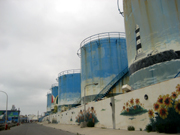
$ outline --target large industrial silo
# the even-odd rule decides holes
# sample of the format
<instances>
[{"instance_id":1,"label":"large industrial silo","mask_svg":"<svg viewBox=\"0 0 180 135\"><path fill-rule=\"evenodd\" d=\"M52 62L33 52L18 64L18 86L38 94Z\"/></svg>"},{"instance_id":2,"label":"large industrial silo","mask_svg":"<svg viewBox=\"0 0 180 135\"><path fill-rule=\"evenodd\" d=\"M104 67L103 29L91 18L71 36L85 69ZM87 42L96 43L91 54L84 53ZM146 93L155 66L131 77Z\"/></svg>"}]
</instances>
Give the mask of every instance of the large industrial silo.
<instances>
[{"instance_id":1,"label":"large industrial silo","mask_svg":"<svg viewBox=\"0 0 180 135\"><path fill-rule=\"evenodd\" d=\"M81 58L81 97L86 97L86 102L92 101L97 99L103 97L113 85L121 79L121 78L127 71L128 62L127 61L127 55L126 44L125 33L115 32L105 32L107 33L102 33L91 36L83 40L81 43L79 51L79 55ZM113 93L119 94L122 93L121 87L117 88L119 89L114 89ZM98 83L98 85L93 85L94 83Z\"/></svg>"},{"instance_id":2,"label":"large industrial silo","mask_svg":"<svg viewBox=\"0 0 180 135\"><path fill-rule=\"evenodd\" d=\"M81 95L81 79L80 70L78 69L74 69L70 70L67 70L59 73L58 78L58 88L59 100L59 104L58 111L65 110L68 108L76 106L78 102L76 102L80 99Z\"/></svg>"},{"instance_id":3,"label":"large industrial silo","mask_svg":"<svg viewBox=\"0 0 180 135\"><path fill-rule=\"evenodd\" d=\"M51 99L51 110L54 110L54 107L57 106L58 108L58 84L56 83L54 84L52 84L51 89L52 96Z\"/></svg>"},{"instance_id":4,"label":"large industrial silo","mask_svg":"<svg viewBox=\"0 0 180 135\"><path fill-rule=\"evenodd\" d=\"M127 49L128 55L128 63L130 74L130 85L135 89L141 88L146 86L164 81L175 77L180 71L180 0L124 0L123 2L124 14L124 18L126 34Z\"/></svg>"},{"instance_id":5,"label":"large industrial silo","mask_svg":"<svg viewBox=\"0 0 180 135\"><path fill-rule=\"evenodd\" d=\"M47 93L47 112L50 112L51 110L51 102L52 94L51 93Z\"/></svg>"}]
</instances>

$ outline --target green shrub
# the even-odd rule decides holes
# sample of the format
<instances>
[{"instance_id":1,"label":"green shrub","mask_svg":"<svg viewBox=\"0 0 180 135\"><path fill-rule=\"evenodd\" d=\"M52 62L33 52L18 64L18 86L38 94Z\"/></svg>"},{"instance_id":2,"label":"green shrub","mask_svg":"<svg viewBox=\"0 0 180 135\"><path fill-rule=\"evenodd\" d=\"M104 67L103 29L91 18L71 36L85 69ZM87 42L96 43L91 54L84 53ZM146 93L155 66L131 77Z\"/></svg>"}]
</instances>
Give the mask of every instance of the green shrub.
<instances>
[{"instance_id":1,"label":"green shrub","mask_svg":"<svg viewBox=\"0 0 180 135\"><path fill-rule=\"evenodd\" d=\"M176 125L172 123L167 123L163 124L160 124L156 125L156 128L157 132L162 133L177 133L177 125Z\"/></svg>"},{"instance_id":2,"label":"green shrub","mask_svg":"<svg viewBox=\"0 0 180 135\"><path fill-rule=\"evenodd\" d=\"M151 132L153 129L151 124L148 124L146 127L146 131L149 132Z\"/></svg>"},{"instance_id":3,"label":"green shrub","mask_svg":"<svg viewBox=\"0 0 180 135\"><path fill-rule=\"evenodd\" d=\"M94 127L94 122L90 121L87 123L87 127Z\"/></svg>"},{"instance_id":4,"label":"green shrub","mask_svg":"<svg viewBox=\"0 0 180 135\"><path fill-rule=\"evenodd\" d=\"M57 120L53 119L52 122L53 123L57 123Z\"/></svg>"},{"instance_id":5,"label":"green shrub","mask_svg":"<svg viewBox=\"0 0 180 135\"><path fill-rule=\"evenodd\" d=\"M132 126L128 126L128 131L134 131L136 129Z\"/></svg>"}]
</instances>

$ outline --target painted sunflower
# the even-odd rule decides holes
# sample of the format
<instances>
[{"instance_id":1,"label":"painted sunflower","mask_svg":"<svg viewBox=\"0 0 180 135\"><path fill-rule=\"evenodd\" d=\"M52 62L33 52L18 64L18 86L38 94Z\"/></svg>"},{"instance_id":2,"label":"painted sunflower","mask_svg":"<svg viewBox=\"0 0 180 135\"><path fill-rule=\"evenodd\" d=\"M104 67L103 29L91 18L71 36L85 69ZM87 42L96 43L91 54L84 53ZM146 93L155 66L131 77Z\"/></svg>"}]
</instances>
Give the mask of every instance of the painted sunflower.
<instances>
[{"instance_id":1,"label":"painted sunflower","mask_svg":"<svg viewBox=\"0 0 180 135\"><path fill-rule=\"evenodd\" d=\"M126 102L126 106L129 106L129 104L130 103Z\"/></svg>"},{"instance_id":2,"label":"painted sunflower","mask_svg":"<svg viewBox=\"0 0 180 135\"><path fill-rule=\"evenodd\" d=\"M129 112L129 108L127 108L126 111Z\"/></svg>"},{"instance_id":3,"label":"painted sunflower","mask_svg":"<svg viewBox=\"0 0 180 135\"><path fill-rule=\"evenodd\" d=\"M159 104L163 104L163 96L160 95L158 98L158 100L157 100Z\"/></svg>"},{"instance_id":4,"label":"painted sunflower","mask_svg":"<svg viewBox=\"0 0 180 135\"><path fill-rule=\"evenodd\" d=\"M176 91L180 96L180 85L179 83L176 87Z\"/></svg>"},{"instance_id":5,"label":"painted sunflower","mask_svg":"<svg viewBox=\"0 0 180 135\"><path fill-rule=\"evenodd\" d=\"M130 101L130 102L133 106L134 103L134 101L133 97Z\"/></svg>"},{"instance_id":6,"label":"painted sunflower","mask_svg":"<svg viewBox=\"0 0 180 135\"><path fill-rule=\"evenodd\" d=\"M160 108L159 113L161 118L163 119L167 118L168 112L166 108Z\"/></svg>"},{"instance_id":7,"label":"painted sunflower","mask_svg":"<svg viewBox=\"0 0 180 135\"><path fill-rule=\"evenodd\" d=\"M176 112L180 114L180 98L179 100L175 102L174 109L175 107Z\"/></svg>"},{"instance_id":8,"label":"painted sunflower","mask_svg":"<svg viewBox=\"0 0 180 135\"><path fill-rule=\"evenodd\" d=\"M139 99L137 98L135 101L138 106L140 103Z\"/></svg>"},{"instance_id":9,"label":"painted sunflower","mask_svg":"<svg viewBox=\"0 0 180 135\"><path fill-rule=\"evenodd\" d=\"M152 118L154 117L154 112L151 108L148 112L149 117Z\"/></svg>"},{"instance_id":10,"label":"painted sunflower","mask_svg":"<svg viewBox=\"0 0 180 135\"><path fill-rule=\"evenodd\" d=\"M176 92L172 92L171 98L174 99L176 99L178 95Z\"/></svg>"},{"instance_id":11,"label":"painted sunflower","mask_svg":"<svg viewBox=\"0 0 180 135\"><path fill-rule=\"evenodd\" d=\"M154 105L153 106L155 111L159 111L160 105L158 103L154 103Z\"/></svg>"},{"instance_id":12,"label":"painted sunflower","mask_svg":"<svg viewBox=\"0 0 180 135\"><path fill-rule=\"evenodd\" d=\"M125 106L123 106L123 110L125 110Z\"/></svg>"},{"instance_id":13,"label":"painted sunflower","mask_svg":"<svg viewBox=\"0 0 180 135\"><path fill-rule=\"evenodd\" d=\"M163 97L163 101L164 105L168 107L172 107L172 100L169 96L169 94L168 94L164 96Z\"/></svg>"},{"instance_id":14,"label":"painted sunflower","mask_svg":"<svg viewBox=\"0 0 180 135\"><path fill-rule=\"evenodd\" d=\"M135 111L136 107L136 106L133 107Z\"/></svg>"}]
</instances>

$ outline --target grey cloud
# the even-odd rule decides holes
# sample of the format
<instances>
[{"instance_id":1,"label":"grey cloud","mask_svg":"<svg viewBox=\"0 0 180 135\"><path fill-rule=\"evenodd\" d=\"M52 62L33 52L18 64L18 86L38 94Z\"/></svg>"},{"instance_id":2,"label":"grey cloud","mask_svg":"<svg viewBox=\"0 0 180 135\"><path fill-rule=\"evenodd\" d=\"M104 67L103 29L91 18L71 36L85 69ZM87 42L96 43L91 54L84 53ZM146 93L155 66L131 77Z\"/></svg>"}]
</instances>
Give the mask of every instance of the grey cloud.
<instances>
[{"instance_id":1,"label":"grey cloud","mask_svg":"<svg viewBox=\"0 0 180 135\"><path fill-rule=\"evenodd\" d=\"M124 31L124 23L123 18L119 14L117 9L116 0L71 0L67 1L63 0L31 0L27 1L19 0L14 1L10 0L1 0L0 3L0 59L1 63L0 70L0 90L3 90L7 92L9 96L9 110L13 103L17 108L20 107L22 114L36 114L38 110L42 112L46 111L46 93L50 90L51 84L55 83L59 73L65 70L74 69L80 69L80 59L77 55L77 50L79 49L81 41L90 36L101 32ZM5 109L4 95L0 93L0 109Z\"/></svg>"}]
</instances>

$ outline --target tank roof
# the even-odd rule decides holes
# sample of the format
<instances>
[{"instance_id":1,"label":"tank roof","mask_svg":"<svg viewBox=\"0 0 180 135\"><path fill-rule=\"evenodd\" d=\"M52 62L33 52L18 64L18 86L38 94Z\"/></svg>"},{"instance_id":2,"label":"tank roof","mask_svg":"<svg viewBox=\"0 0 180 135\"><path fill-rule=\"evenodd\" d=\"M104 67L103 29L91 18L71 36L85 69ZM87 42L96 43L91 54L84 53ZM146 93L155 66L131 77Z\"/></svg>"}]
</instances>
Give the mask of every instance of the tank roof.
<instances>
[{"instance_id":1,"label":"tank roof","mask_svg":"<svg viewBox=\"0 0 180 135\"><path fill-rule=\"evenodd\" d=\"M58 86L58 83L55 83L51 85L51 88Z\"/></svg>"},{"instance_id":2,"label":"tank roof","mask_svg":"<svg viewBox=\"0 0 180 135\"><path fill-rule=\"evenodd\" d=\"M58 78L59 77L63 75L71 74L80 73L80 69L73 69L69 70L63 71L58 74Z\"/></svg>"},{"instance_id":3,"label":"tank roof","mask_svg":"<svg viewBox=\"0 0 180 135\"><path fill-rule=\"evenodd\" d=\"M90 36L86 38L80 43L80 47L77 52L77 54L80 58L81 56L81 54L80 49L86 44L93 41L102 39L107 38L125 38L125 32L103 32L105 33L100 33Z\"/></svg>"}]
</instances>

